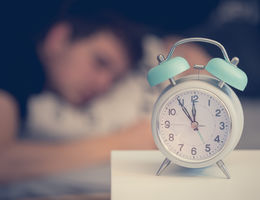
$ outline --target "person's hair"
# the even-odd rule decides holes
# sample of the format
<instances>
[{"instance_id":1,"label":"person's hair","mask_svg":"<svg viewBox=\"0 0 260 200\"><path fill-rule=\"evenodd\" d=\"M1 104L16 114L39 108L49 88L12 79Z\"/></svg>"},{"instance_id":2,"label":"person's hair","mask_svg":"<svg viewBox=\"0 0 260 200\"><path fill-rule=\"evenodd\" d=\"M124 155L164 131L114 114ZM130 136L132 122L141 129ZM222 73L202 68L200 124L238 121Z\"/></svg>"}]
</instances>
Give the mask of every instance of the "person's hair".
<instances>
[{"instance_id":1,"label":"person's hair","mask_svg":"<svg viewBox=\"0 0 260 200\"><path fill-rule=\"evenodd\" d=\"M49 25L43 33L43 34L37 39L41 41L47 33L49 28L54 25L61 22L65 22L69 24L72 30L71 37L71 41L76 40L84 38L96 33L103 31L108 31L114 34L119 40L125 48L129 58L132 68L136 68L139 60L141 59L143 51L142 50L142 41L143 31L140 26L132 22L125 19L117 13L107 10L106 11L102 10L89 12L89 10L84 10L84 8L73 8L69 7L69 8L61 10L62 11L56 18L53 23Z\"/></svg>"}]
</instances>

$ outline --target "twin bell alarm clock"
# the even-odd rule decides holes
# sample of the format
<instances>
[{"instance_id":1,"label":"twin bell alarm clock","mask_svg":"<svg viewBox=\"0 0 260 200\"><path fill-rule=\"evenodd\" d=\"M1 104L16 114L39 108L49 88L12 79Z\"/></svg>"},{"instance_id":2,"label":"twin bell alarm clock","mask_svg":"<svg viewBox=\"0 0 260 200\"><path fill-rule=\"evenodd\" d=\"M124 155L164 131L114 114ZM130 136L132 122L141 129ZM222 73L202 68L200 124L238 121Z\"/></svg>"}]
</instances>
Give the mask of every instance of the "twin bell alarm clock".
<instances>
[{"instance_id":1,"label":"twin bell alarm clock","mask_svg":"<svg viewBox=\"0 0 260 200\"><path fill-rule=\"evenodd\" d=\"M166 157L156 174L158 175L172 162L180 166L191 168L200 168L209 166L215 163L220 168L227 178L231 178L222 159L235 148L242 134L244 119L242 107L240 102L237 96L231 87L243 91L247 84L247 74L237 67L239 60L236 56L230 60L224 47L216 41L204 38L188 38L179 41L174 44L166 58L162 55L158 56L159 65L151 69L148 73L147 78L150 86L155 86L169 79L170 85L164 89L154 105L151 124L152 124L152 131L155 143L158 148ZM213 76L196 74L182 77L177 80L174 77L190 68L190 66L184 58L178 57L171 58L177 46L190 42L203 42L212 44L218 47L222 52L224 58L214 58L210 60L206 66L200 65L193 66L197 71L206 70Z\"/></svg>"}]
</instances>

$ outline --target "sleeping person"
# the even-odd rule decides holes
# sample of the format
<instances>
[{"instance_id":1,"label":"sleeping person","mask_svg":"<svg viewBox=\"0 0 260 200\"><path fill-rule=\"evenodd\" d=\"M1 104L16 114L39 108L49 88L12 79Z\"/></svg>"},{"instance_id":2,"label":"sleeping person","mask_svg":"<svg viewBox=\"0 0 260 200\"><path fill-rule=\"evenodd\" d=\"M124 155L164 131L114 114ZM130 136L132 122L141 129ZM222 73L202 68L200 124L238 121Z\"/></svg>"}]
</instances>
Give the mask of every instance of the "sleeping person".
<instances>
[{"instance_id":1,"label":"sleeping person","mask_svg":"<svg viewBox=\"0 0 260 200\"><path fill-rule=\"evenodd\" d=\"M1 129L0 139L1 145L0 180L3 185L1 193L14 195L15 191L11 189L11 183L22 183L17 185L16 192L25 188L27 184L37 186L36 182L24 181L41 177L42 181L47 181L46 188L52 189L51 177L69 171L85 168L95 168L94 166L108 162L111 149L149 149L154 148L152 137L149 133L149 121L143 118L133 119L128 124L128 128L122 125L109 130L106 125L102 125L103 118L114 118L116 110L107 111L96 105L97 109L91 109L97 98L101 99L113 86L117 82L136 66L142 54L141 36L131 31L131 25L115 17L100 13L88 18L74 16L61 18L51 25L47 32L35 46L35 57L31 62L35 66L22 65L23 73L19 76L28 75L19 79L14 78L16 74L12 75L18 67L12 66L2 73L0 99L0 123ZM85 192L100 185L99 191L102 191L102 183L108 184L109 180L96 179L96 183L83 185L80 178L77 183L82 186L78 188L76 184L55 178L55 184L60 183L72 185L77 192L84 187ZM127 104L121 106L118 115L128 115ZM125 97L130 98L131 91L125 91ZM42 194L49 189L41 189ZM36 96L35 91L40 92L40 95ZM86 173L85 177L94 173ZM67 178L72 180L75 175ZM107 192L109 187L104 187ZM87 181L91 182L91 176ZM102 130L97 128L103 126ZM66 179L63 174L61 178ZM59 189L55 188L57 194ZM35 68L39 68L38 72Z\"/></svg>"},{"instance_id":2,"label":"sleeping person","mask_svg":"<svg viewBox=\"0 0 260 200\"><path fill-rule=\"evenodd\" d=\"M0 110L0 141L1 145L0 176L0 197L9 198L79 193L106 192L110 191L109 162L111 150L151 149L155 148L150 128L150 118L153 104L161 91L156 88L150 89L145 79L145 72L137 68L142 55L142 46L146 47L141 65L156 66L156 55L163 52L167 52L169 45L176 41L176 37L163 41L155 37L147 37L143 40L136 27L131 23L113 15L97 13L89 17L74 15L66 15L52 23L30 52L30 59L25 60L25 64L11 65L1 71ZM207 61L208 56L196 47L189 47L190 51L182 48L176 51L176 55L182 55L192 62L196 60Z\"/></svg>"}]
</instances>

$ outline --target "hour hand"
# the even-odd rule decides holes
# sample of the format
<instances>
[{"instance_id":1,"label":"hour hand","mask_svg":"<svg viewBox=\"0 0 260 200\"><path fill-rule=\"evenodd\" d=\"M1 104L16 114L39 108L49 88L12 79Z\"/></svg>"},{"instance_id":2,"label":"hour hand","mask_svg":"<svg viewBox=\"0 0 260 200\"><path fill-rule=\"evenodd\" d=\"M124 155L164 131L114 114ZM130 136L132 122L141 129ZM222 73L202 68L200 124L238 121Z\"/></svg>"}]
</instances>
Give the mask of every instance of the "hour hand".
<instances>
[{"instance_id":1,"label":"hour hand","mask_svg":"<svg viewBox=\"0 0 260 200\"><path fill-rule=\"evenodd\" d=\"M177 98L177 99L179 103L182 108L182 109L185 114L190 120L192 123L193 121L189 113L182 103L181 103L180 99Z\"/></svg>"}]
</instances>

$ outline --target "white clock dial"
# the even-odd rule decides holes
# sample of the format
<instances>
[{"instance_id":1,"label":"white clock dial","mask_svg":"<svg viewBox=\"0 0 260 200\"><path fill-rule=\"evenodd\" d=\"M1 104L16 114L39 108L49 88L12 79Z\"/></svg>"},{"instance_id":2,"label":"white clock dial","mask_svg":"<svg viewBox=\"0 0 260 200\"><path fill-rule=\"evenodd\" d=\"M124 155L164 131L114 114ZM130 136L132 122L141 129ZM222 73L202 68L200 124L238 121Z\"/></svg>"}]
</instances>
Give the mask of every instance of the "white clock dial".
<instances>
[{"instance_id":1,"label":"white clock dial","mask_svg":"<svg viewBox=\"0 0 260 200\"><path fill-rule=\"evenodd\" d=\"M207 90L199 89L190 89L173 95L161 106L160 111L157 117L157 127L159 139L165 148L173 155L183 160L187 160L193 162L200 162L210 159L221 151L229 138L231 129L231 119L228 111L222 101L215 95Z\"/></svg>"}]
</instances>

